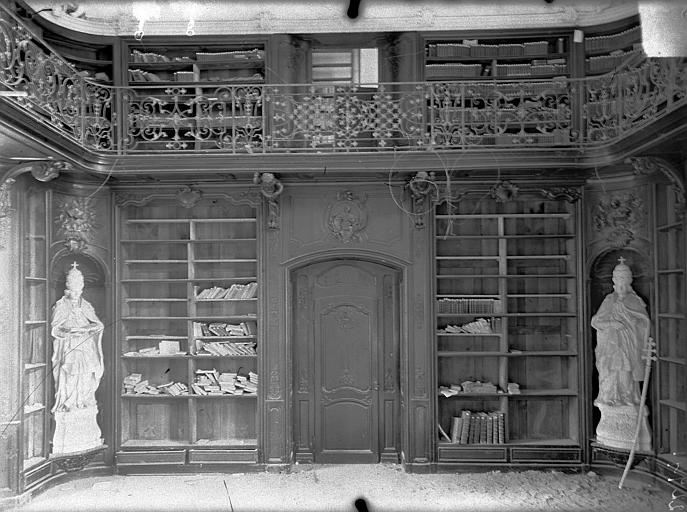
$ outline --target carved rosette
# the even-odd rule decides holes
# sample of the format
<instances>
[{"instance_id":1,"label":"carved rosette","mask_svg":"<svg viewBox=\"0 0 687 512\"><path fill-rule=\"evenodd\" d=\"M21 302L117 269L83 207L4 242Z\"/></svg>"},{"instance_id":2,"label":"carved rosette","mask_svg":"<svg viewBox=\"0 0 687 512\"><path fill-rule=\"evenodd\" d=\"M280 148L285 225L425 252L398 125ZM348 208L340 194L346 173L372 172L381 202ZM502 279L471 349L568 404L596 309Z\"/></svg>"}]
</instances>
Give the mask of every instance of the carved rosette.
<instances>
[{"instance_id":1,"label":"carved rosette","mask_svg":"<svg viewBox=\"0 0 687 512\"><path fill-rule=\"evenodd\" d=\"M503 203L513 200L517 198L519 192L519 188L514 184L508 181L501 181L496 184L490 189L490 195L496 202Z\"/></svg>"},{"instance_id":2,"label":"carved rosette","mask_svg":"<svg viewBox=\"0 0 687 512\"><path fill-rule=\"evenodd\" d=\"M593 218L594 229L605 237L612 247L621 248L628 246L635 238L635 234L645 217L645 209L643 201L633 193L614 195L609 198L602 198L596 206L596 212Z\"/></svg>"},{"instance_id":3,"label":"carved rosette","mask_svg":"<svg viewBox=\"0 0 687 512\"><path fill-rule=\"evenodd\" d=\"M337 194L337 198L329 206L325 217L326 223L326 227L329 231L331 237L345 244L353 242L362 242L366 237L364 231L367 225L368 214L365 204L367 199L366 195L360 196L351 191L345 191Z\"/></svg>"},{"instance_id":4,"label":"carved rosette","mask_svg":"<svg viewBox=\"0 0 687 512\"><path fill-rule=\"evenodd\" d=\"M58 235L64 237L64 243L67 249L71 252L79 253L85 251L91 239L94 230L96 226L96 213L94 208L93 201L89 198L83 198L73 198L62 201L59 205L59 213L56 222L58 225Z\"/></svg>"},{"instance_id":5,"label":"carved rosette","mask_svg":"<svg viewBox=\"0 0 687 512\"><path fill-rule=\"evenodd\" d=\"M176 195L176 199L182 207L189 209L195 206L200 200L202 196L202 192L196 189L189 186L186 186L178 191Z\"/></svg>"}]
</instances>

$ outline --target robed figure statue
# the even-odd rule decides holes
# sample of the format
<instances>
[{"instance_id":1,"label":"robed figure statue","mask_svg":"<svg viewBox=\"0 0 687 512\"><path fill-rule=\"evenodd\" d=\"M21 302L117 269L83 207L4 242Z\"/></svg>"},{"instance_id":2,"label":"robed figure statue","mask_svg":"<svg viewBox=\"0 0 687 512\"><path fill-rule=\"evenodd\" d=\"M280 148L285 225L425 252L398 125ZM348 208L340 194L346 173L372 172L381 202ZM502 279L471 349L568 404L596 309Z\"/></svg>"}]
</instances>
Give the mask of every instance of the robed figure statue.
<instances>
[{"instance_id":1,"label":"robed figure statue","mask_svg":"<svg viewBox=\"0 0 687 512\"><path fill-rule=\"evenodd\" d=\"M96 421L97 409L95 394L104 371L102 346L103 324L98 318L91 304L82 297L84 278L75 262L67 275L65 295L57 301L52 310L51 331L53 342L52 368L55 387L55 402L52 409L56 423L55 433L53 439L53 455L66 454L84 451L102 445L101 433Z\"/></svg>"},{"instance_id":2,"label":"robed figure statue","mask_svg":"<svg viewBox=\"0 0 687 512\"><path fill-rule=\"evenodd\" d=\"M650 329L650 321L645 303L631 287L633 276L630 268L625 263L625 259L621 257L613 272L614 291L607 295L596 313L591 320L591 326L597 330L596 362L599 378L598 386L599 391L594 403L601 411L601 420L597 428L597 441L613 447L630 449L634 441L634 427L640 404L639 381L643 380L645 363L643 356L649 339ZM644 418L644 425L640 434L640 449L650 449L650 435Z\"/></svg>"}]
</instances>

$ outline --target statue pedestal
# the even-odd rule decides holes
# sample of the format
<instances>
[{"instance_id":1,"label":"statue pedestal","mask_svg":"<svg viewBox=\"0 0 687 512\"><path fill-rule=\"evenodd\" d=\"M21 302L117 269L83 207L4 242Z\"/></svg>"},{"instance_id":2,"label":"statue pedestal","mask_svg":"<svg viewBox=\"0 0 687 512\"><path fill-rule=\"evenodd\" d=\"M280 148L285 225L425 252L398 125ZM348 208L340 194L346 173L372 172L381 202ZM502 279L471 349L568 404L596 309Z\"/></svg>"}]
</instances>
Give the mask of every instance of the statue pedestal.
<instances>
[{"instance_id":1,"label":"statue pedestal","mask_svg":"<svg viewBox=\"0 0 687 512\"><path fill-rule=\"evenodd\" d=\"M101 438L101 431L96 421L97 410L97 406L87 408L75 409L68 411L56 411L54 414L56 426L53 438L52 455L66 455L89 450L103 445L103 441Z\"/></svg>"},{"instance_id":2,"label":"statue pedestal","mask_svg":"<svg viewBox=\"0 0 687 512\"><path fill-rule=\"evenodd\" d=\"M595 401L594 405L601 411L601 418L596 430L596 442L610 447L631 450L633 447L639 409L639 405L607 405ZM651 451L651 433L647 421L648 409L644 407L636 448L639 451Z\"/></svg>"}]
</instances>

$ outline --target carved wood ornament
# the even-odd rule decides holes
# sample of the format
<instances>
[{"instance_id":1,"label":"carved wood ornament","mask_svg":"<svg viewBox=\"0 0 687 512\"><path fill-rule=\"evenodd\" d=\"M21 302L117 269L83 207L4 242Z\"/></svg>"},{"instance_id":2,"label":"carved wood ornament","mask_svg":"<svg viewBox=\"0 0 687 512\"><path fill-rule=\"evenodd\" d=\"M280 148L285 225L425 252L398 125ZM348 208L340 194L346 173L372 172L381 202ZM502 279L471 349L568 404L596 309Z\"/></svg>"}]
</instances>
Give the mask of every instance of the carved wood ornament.
<instances>
[{"instance_id":1,"label":"carved wood ornament","mask_svg":"<svg viewBox=\"0 0 687 512\"><path fill-rule=\"evenodd\" d=\"M676 199L675 208L675 212L678 218L682 219L687 211L687 194L685 189L685 185L679 171L669 162L663 158L650 156L644 156L640 157L628 157L625 162L632 165L636 175L649 175L660 171L670 182Z\"/></svg>"},{"instance_id":2,"label":"carved wood ornament","mask_svg":"<svg viewBox=\"0 0 687 512\"><path fill-rule=\"evenodd\" d=\"M439 195L439 189L435 182L435 173L431 172L420 171L408 182L408 188L412 197L413 203L413 213L415 217L415 225L416 229L421 229L425 227L424 216L432 208L432 202L437 200Z\"/></svg>"},{"instance_id":3,"label":"carved wood ornament","mask_svg":"<svg viewBox=\"0 0 687 512\"><path fill-rule=\"evenodd\" d=\"M368 215L365 203L367 199L365 195L360 196L350 191L339 192L336 200L329 205L326 217L326 225L332 237L337 240L345 244L364 241L365 236L364 229L366 228Z\"/></svg>"},{"instance_id":4,"label":"carved wood ornament","mask_svg":"<svg viewBox=\"0 0 687 512\"><path fill-rule=\"evenodd\" d=\"M594 229L599 232L605 234L607 240L613 247L620 248L628 246L635 238L635 233L642 223L645 216L645 209L644 202L632 192L620 195L613 195L598 202L593 220Z\"/></svg>"}]
</instances>

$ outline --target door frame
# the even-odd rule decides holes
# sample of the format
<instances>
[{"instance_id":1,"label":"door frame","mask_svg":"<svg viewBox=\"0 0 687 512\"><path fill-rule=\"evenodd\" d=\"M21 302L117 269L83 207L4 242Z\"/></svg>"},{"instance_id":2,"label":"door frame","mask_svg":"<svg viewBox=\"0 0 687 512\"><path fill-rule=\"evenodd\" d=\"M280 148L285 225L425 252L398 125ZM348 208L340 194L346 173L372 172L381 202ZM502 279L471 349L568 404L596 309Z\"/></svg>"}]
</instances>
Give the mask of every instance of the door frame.
<instances>
[{"instance_id":1,"label":"door frame","mask_svg":"<svg viewBox=\"0 0 687 512\"><path fill-rule=\"evenodd\" d=\"M310 458L297 458L296 449L295 415L299 413L296 407L296 391L294 387L294 315L296 311L295 303L298 299L295 295L295 291L292 281L297 271L314 264L338 261L362 261L379 265L395 272L397 276L396 290L397 294L397 317L399 380L399 390L398 435L399 442L398 453L401 463L406 462L410 441L408 410L409 395L408 382L408 317L402 313L407 310L406 303L409 263L393 256L376 254L369 251L359 251L348 249L337 249L302 256L289 261L284 266L286 276L284 301L286 305L286 381L288 401L286 423L288 435L287 442L290 452L290 461L295 462L313 463ZM385 459L380 449L381 462L396 462Z\"/></svg>"}]
</instances>

